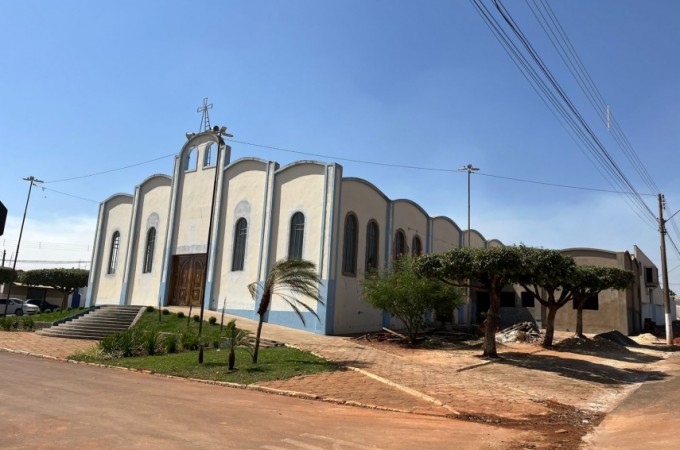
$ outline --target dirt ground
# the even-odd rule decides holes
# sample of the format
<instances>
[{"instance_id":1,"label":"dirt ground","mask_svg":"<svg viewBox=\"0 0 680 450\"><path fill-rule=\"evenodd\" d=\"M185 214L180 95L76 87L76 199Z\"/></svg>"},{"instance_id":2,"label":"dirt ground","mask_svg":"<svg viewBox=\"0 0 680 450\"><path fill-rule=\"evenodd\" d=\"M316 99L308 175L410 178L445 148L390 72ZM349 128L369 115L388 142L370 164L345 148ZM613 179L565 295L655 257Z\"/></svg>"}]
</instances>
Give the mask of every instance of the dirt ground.
<instances>
[{"instance_id":1,"label":"dirt ground","mask_svg":"<svg viewBox=\"0 0 680 450\"><path fill-rule=\"evenodd\" d=\"M360 339L361 344L375 347L408 360L433 365L451 366L452 359L477 359L480 365L462 369L451 376L452 385L460 387L459 395L452 395L450 403L460 414L455 419L486 423L506 428L530 432L535 438L512 444L511 449L577 449L581 447L583 436L591 432L604 418L606 413L634 386L645 381L658 379L664 375L655 370L653 364L664 359L669 354L662 341L651 335L636 337L639 346L627 346L599 337L583 339L575 338L572 333L557 333L554 348L544 349L539 341L531 343L523 342L496 343L500 359L490 360L481 357L481 338L471 336L449 340L436 337L413 347L393 339L384 340L384 335L365 336Z\"/></svg>"}]
</instances>

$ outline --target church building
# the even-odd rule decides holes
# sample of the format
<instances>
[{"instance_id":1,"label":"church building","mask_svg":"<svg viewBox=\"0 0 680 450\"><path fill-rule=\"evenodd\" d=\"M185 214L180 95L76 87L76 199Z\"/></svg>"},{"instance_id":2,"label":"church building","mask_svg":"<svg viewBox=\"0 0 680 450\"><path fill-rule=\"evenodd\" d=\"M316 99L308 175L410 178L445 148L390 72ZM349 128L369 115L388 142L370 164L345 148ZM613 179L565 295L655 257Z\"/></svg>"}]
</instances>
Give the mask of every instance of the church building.
<instances>
[{"instance_id":1,"label":"church building","mask_svg":"<svg viewBox=\"0 0 680 450\"><path fill-rule=\"evenodd\" d=\"M125 304L161 306L172 305L203 305L210 309L257 320L257 306L247 290L248 283L264 281L269 269L276 261L291 257L307 259L315 263L320 277L323 303L305 300L317 313L318 319L305 310L305 326L289 306L275 297L267 318L268 322L326 334L349 334L375 330L385 326L399 326L395 319L363 302L360 281L369 268L386 268L396 255L441 252L465 245L467 235L453 220L442 216L432 217L414 201L403 199L391 200L367 180L343 176L342 165L312 161L298 161L282 167L275 162L252 158L231 161L231 149L215 129L187 135L188 139L176 157L173 176L152 175L136 187L133 194L115 194L100 204L86 305ZM497 240L487 241L479 232L471 231L470 246L485 247L503 245Z\"/></svg>"}]
</instances>

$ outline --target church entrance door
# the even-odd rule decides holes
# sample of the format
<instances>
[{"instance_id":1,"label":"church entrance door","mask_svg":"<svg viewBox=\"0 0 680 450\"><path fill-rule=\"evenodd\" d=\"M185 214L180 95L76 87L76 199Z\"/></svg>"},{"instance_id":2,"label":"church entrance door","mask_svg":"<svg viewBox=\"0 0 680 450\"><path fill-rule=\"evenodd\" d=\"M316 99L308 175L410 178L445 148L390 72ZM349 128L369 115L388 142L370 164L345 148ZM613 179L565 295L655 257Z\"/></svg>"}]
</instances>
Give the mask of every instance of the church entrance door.
<instances>
[{"instance_id":1,"label":"church entrance door","mask_svg":"<svg viewBox=\"0 0 680 450\"><path fill-rule=\"evenodd\" d=\"M192 255L177 255L173 256L172 267L172 288L169 301L169 305L178 306L200 306L202 300L204 295L205 277L205 271L207 260L207 254L194 254Z\"/></svg>"}]
</instances>

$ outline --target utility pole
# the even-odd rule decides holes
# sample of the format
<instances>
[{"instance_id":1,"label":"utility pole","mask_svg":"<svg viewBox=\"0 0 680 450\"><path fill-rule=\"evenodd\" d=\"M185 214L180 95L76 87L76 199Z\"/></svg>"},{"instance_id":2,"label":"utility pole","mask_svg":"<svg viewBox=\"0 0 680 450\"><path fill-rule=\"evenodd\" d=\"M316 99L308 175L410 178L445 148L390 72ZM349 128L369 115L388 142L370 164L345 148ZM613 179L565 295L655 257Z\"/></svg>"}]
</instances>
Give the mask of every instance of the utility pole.
<instances>
[{"instance_id":1,"label":"utility pole","mask_svg":"<svg viewBox=\"0 0 680 450\"><path fill-rule=\"evenodd\" d=\"M22 220L20 230L19 237L17 242L17 246L12 267L12 271L15 272L18 258L20 245L22 237L24 225L25 221L31 193L32 187L35 183L41 183L44 181L39 180L32 176L27 177L22 180L29 181L29 188L26 202ZM9 305L9 301L13 282L9 282L8 287L6 300L4 311L2 315L6 316ZM3 257L4 260L4 254Z\"/></svg>"},{"instance_id":2,"label":"utility pole","mask_svg":"<svg viewBox=\"0 0 680 450\"><path fill-rule=\"evenodd\" d=\"M673 335L670 298L667 265L666 247L665 242L666 229L665 225L667 221L671 219L678 211L665 220L663 219L664 197L660 192L658 195L659 211L659 226L661 245L662 283L663 281L662 292L664 299L665 322L666 340L668 346L673 345Z\"/></svg>"},{"instance_id":3,"label":"utility pole","mask_svg":"<svg viewBox=\"0 0 680 450\"><path fill-rule=\"evenodd\" d=\"M467 172L467 243L466 248L471 248L471 183L470 179L471 173L481 170L470 164L465 165L457 170ZM471 306L471 295L470 280L468 280L468 285L466 288L466 300L467 304L466 317L466 323L468 330L471 328L472 315Z\"/></svg>"}]
</instances>

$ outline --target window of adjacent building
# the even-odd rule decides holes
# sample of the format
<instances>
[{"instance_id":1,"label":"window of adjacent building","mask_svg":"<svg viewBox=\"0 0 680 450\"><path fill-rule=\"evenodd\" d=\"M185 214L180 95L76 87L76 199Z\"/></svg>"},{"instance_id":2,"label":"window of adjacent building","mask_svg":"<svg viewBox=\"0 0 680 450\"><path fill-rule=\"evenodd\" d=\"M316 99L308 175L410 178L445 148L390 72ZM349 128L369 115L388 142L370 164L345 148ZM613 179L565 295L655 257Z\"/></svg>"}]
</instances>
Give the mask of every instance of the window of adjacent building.
<instances>
[{"instance_id":1,"label":"window of adjacent building","mask_svg":"<svg viewBox=\"0 0 680 450\"><path fill-rule=\"evenodd\" d=\"M115 274L116 267L119 254L120 240L120 234L117 230L112 236L110 254L109 263L107 271L107 274Z\"/></svg>"},{"instance_id":2,"label":"window of adjacent building","mask_svg":"<svg viewBox=\"0 0 680 450\"><path fill-rule=\"evenodd\" d=\"M503 307L515 307L515 293L513 292L501 292L500 297L500 306Z\"/></svg>"},{"instance_id":3,"label":"window of adjacent building","mask_svg":"<svg viewBox=\"0 0 680 450\"><path fill-rule=\"evenodd\" d=\"M379 230L378 225L373 219L367 224L366 247L366 270L367 272L378 268L379 242Z\"/></svg>"},{"instance_id":4,"label":"window of adjacent building","mask_svg":"<svg viewBox=\"0 0 680 450\"><path fill-rule=\"evenodd\" d=\"M216 156L213 151L213 143L211 142L205 146L204 152L204 156L203 167L207 167L214 166L216 163L215 158Z\"/></svg>"},{"instance_id":5,"label":"window of adjacent building","mask_svg":"<svg viewBox=\"0 0 680 450\"><path fill-rule=\"evenodd\" d=\"M415 256L420 256L422 253L422 243L419 237L415 235L412 241L412 255Z\"/></svg>"},{"instance_id":6,"label":"window of adjacent building","mask_svg":"<svg viewBox=\"0 0 680 450\"><path fill-rule=\"evenodd\" d=\"M395 235L394 258L394 259L398 259L406 252L405 237L403 230L398 230Z\"/></svg>"},{"instance_id":7,"label":"window of adjacent building","mask_svg":"<svg viewBox=\"0 0 680 450\"><path fill-rule=\"evenodd\" d=\"M187 154L185 158L184 165L184 171L193 171L197 169L198 155L197 157L198 152L196 147L192 147Z\"/></svg>"},{"instance_id":8,"label":"window of adjacent building","mask_svg":"<svg viewBox=\"0 0 680 450\"><path fill-rule=\"evenodd\" d=\"M247 220L244 218L240 218L235 225L234 238L232 264L232 271L242 271L244 268L245 254L247 231Z\"/></svg>"},{"instance_id":9,"label":"window of adjacent building","mask_svg":"<svg viewBox=\"0 0 680 450\"><path fill-rule=\"evenodd\" d=\"M653 273L653 268L651 267L646 267L645 270L645 283L649 285L650 284L654 284Z\"/></svg>"},{"instance_id":10,"label":"window of adjacent building","mask_svg":"<svg viewBox=\"0 0 680 450\"><path fill-rule=\"evenodd\" d=\"M592 295L594 296L589 296L585 301L583 307L584 310L599 310L599 299L598 295ZM575 301L573 303L572 301L573 307L573 309L577 309L577 305Z\"/></svg>"},{"instance_id":11,"label":"window of adjacent building","mask_svg":"<svg viewBox=\"0 0 680 450\"><path fill-rule=\"evenodd\" d=\"M143 268L143 273L149 273L152 271L154 251L155 247L156 233L156 229L157 228L153 227L148 230L145 251L144 263Z\"/></svg>"},{"instance_id":12,"label":"window of adjacent building","mask_svg":"<svg viewBox=\"0 0 680 450\"><path fill-rule=\"evenodd\" d=\"M522 307L535 307L535 297L533 293L527 291L523 291L521 294L521 303Z\"/></svg>"},{"instance_id":13,"label":"window of adjacent building","mask_svg":"<svg viewBox=\"0 0 680 450\"><path fill-rule=\"evenodd\" d=\"M290 234L288 256L292 259L302 259L303 247L305 217L301 212L297 212L291 217Z\"/></svg>"},{"instance_id":14,"label":"window of adjacent building","mask_svg":"<svg viewBox=\"0 0 680 450\"><path fill-rule=\"evenodd\" d=\"M348 275L356 275L356 267L358 240L358 235L357 231L358 227L357 219L355 215L350 213L346 217L344 231L343 258L342 273Z\"/></svg>"}]
</instances>

